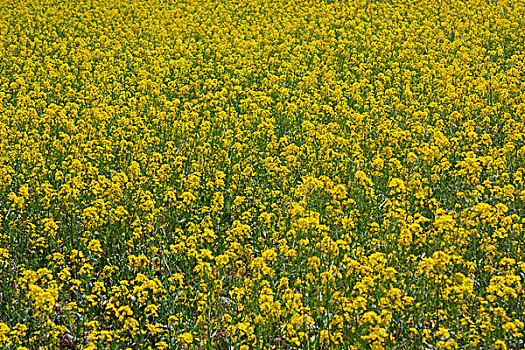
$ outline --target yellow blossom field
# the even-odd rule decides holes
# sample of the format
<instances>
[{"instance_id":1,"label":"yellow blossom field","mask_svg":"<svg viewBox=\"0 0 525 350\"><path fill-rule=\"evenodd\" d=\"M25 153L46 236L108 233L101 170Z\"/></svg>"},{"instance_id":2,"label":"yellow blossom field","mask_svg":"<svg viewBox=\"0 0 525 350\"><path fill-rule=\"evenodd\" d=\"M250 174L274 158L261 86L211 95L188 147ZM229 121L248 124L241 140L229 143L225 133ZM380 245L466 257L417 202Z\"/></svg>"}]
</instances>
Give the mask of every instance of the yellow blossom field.
<instances>
[{"instance_id":1,"label":"yellow blossom field","mask_svg":"<svg viewBox=\"0 0 525 350\"><path fill-rule=\"evenodd\" d=\"M192 349L199 350L300 349L524 349L525 294L525 0L338 0L0 0L0 349L119 349Z\"/></svg>"}]
</instances>

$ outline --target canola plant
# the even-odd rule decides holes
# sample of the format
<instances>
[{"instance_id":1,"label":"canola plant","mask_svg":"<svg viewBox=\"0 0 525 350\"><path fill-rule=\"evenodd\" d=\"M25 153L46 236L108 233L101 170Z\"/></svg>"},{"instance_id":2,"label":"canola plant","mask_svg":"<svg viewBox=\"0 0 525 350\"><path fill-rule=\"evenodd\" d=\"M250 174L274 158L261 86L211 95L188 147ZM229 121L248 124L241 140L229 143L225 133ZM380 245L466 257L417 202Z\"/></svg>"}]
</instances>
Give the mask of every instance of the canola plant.
<instances>
[{"instance_id":1,"label":"canola plant","mask_svg":"<svg viewBox=\"0 0 525 350\"><path fill-rule=\"evenodd\" d=\"M22 349L518 349L524 347L525 263L525 2L521 0L354 0L214 0L0 0L0 349Z\"/></svg>"}]
</instances>

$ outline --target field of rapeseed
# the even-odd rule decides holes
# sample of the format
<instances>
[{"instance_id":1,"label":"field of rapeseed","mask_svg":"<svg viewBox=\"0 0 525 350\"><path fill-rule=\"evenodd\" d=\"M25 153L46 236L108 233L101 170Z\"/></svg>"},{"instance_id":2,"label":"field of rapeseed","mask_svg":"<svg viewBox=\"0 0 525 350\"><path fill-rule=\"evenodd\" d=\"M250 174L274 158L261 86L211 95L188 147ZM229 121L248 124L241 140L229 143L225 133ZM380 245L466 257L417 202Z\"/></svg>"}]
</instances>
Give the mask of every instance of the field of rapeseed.
<instances>
[{"instance_id":1,"label":"field of rapeseed","mask_svg":"<svg viewBox=\"0 0 525 350\"><path fill-rule=\"evenodd\" d=\"M158 0L2 0L0 6L0 349L452 349L524 349L525 205L525 2L521 0L405 0L322 1L318 0Z\"/></svg>"}]
</instances>

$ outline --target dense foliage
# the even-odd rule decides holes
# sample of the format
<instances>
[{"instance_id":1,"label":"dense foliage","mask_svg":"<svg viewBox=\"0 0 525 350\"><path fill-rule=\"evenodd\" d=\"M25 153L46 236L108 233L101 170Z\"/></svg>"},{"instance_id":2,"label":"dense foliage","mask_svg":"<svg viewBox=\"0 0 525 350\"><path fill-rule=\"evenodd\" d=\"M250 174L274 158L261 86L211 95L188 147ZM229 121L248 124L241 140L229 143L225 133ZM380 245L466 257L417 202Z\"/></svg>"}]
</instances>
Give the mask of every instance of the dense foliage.
<instances>
[{"instance_id":1,"label":"dense foliage","mask_svg":"<svg viewBox=\"0 0 525 350\"><path fill-rule=\"evenodd\" d=\"M3 0L0 6L0 347L4 349L357 349L524 348L525 98L525 2L521 0L495 1L360 0L354 1L276 0L196 1Z\"/></svg>"}]
</instances>

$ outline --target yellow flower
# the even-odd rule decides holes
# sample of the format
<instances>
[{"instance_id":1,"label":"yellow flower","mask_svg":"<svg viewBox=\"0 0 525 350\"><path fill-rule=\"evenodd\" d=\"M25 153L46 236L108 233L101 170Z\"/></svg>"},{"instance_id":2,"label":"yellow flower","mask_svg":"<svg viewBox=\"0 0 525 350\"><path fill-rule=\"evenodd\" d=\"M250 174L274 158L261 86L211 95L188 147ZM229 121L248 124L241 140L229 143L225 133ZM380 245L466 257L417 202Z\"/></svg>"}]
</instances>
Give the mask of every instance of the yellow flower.
<instances>
[{"instance_id":1,"label":"yellow flower","mask_svg":"<svg viewBox=\"0 0 525 350\"><path fill-rule=\"evenodd\" d=\"M178 338L179 342L186 348L193 343L193 336L191 332L187 332L180 334Z\"/></svg>"},{"instance_id":2,"label":"yellow flower","mask_svg":"<svg viewBox=\"0 0 525 350\"><path fill-rule=\"evenodd\" d=\"M498 339L494 344L494 349L502 350L506 350L507 349L507 345L506 345L505 341Z\"/></svg>"},{"instance_id":3,"label":"yellow flower","mask_svg":"<svg viewBox=\"0 0 525 350\"><path fill-rule=\"evenodd\" d=\"M6 323L0 322L0 341L5 344L9 345L13 344L8 336L8 335L11 330L10 329Z\"/></svg>"},{"instance_id":4,"label":"yellow flower","mask_svg":"<svg viewBox=\"0 0 525 350\"><path fill-rule=\"evenodd\" d=\"M168 344L166 342L163 341L155 343L155 348L160 350L164 350L168 348Z\"/></svg>"}]
</instances>

